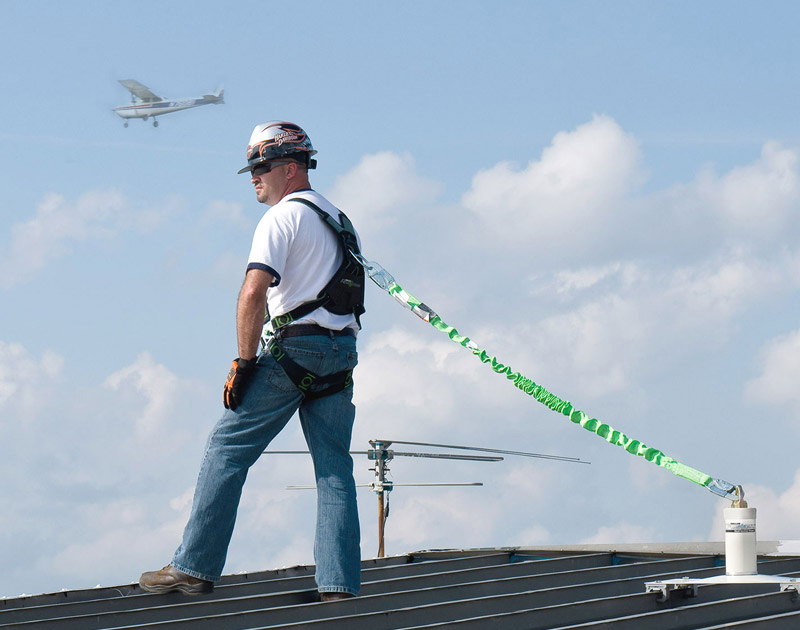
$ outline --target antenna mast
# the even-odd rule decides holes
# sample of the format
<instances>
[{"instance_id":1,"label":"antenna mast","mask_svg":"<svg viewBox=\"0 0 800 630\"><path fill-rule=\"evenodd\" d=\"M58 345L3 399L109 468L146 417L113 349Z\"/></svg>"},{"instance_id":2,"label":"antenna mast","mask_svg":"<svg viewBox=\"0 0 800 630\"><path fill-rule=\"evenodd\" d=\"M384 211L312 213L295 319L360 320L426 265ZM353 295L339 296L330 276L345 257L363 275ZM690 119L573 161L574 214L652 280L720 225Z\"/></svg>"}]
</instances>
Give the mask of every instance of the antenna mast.
<instances>
[{"instance_id":1,"label":"antenna mast","mask_svg":"<svg viewBox=\"0 0 800 630\"><path fill-rule=\"evenodd\" d=\"M376 439L368 441L372 449L365 451L350 451L351 454L366 454L369 460L375 462L374 467L368 469L375 472L374 480L368 484L358 484L357 487L367 487L378 495L378 557L385 557L385 527L389 514L389 494L395 486L439 487L444 486L484 486L481 482L395 483L387 478L389 463L396 456L472 461L493 462L503 461L502 454L557 460L575 463L589 464L577 458L525 452L456 445L421 442L398 441ZM488 452L490 455L394 451L389 448L393 443L397 444ZM263 454L308 454L308 451L264 451ZM288 486L287 489L312 489L316 486Z\"/></svg>"}]
</instances>

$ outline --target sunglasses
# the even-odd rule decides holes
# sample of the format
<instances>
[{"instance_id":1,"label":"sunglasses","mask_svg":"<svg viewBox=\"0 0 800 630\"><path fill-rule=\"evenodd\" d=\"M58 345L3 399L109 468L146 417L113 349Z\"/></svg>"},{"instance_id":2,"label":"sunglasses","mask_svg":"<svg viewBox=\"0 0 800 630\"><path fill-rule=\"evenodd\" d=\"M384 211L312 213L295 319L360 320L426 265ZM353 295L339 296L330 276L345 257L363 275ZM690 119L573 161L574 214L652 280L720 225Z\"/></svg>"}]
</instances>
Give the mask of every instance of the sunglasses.
<instances>
[{"instance_id":1,"label":"sunglasses","mask_svg":"<svg viewBox=\"0 0 800 630\"><path fill-rule=\"evenodd\" d=\"M279 161L267 162L261 163L251 168L251 172L252 176L257 177L270 172L275 168L282 165L288 164L292 161L288 160Z\"/></svg>"}]
</instances>

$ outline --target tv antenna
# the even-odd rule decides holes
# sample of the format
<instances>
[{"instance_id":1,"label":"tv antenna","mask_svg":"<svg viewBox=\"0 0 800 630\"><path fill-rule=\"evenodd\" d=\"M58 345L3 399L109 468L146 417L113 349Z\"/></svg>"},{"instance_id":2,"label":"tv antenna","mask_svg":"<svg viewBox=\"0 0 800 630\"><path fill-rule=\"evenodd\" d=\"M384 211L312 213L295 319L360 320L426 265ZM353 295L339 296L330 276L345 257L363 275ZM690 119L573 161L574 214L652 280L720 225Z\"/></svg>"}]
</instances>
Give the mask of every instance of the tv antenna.
<instances>
[{"instance_id":1,"label":"tv antenna","mask_svg":"<svg viewBox=\"0 0 800 630\"><path fill-rule=\"evenodd\" d=\"M396 456L484 462L497 462L505 460L503 455L509 455L562 461L573 463L590 464L580 458L489 448L421 442L376 439L368 441L372 449L364 451L350 451L351 454L367 455L368 459L376 464L368 470L375 472L375 479L368 484L357 484L357 487L366 487L376 493L378 500L378 557L384 557L385 549L385 528L389 513L389 493L396 487L484 486L482 482L464 482L396 483L386 478L390 471L389 464ZM408 446L417 446L490 453L487 455L433 452L416 452L396 451L389 448L392 444ZM264 451L264 454L308 454L310 451ZM314 489L317 486L286 486L289 490Z\"/></svg>"}]
</instances>

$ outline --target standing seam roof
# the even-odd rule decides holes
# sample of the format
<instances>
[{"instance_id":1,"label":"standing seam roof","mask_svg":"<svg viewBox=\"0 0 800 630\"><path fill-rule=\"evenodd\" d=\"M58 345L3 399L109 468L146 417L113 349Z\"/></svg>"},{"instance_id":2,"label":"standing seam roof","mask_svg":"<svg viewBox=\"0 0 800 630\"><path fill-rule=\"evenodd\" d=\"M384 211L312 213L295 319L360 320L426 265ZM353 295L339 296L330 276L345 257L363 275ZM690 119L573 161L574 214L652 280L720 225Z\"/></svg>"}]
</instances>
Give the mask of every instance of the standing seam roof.
<instances>
[{"instance_id":1,"label":"standing seam roof","mask_svg":"<svg viewBox=\"0 0 800 630\"><path fill-rule=\"evenodd\" d=\"M362 593L354 599L321 603L317 601L312 566L225 576L212 593L194 598L175 593L156 595L144 593L134 584L0 600L0 630L116 630L139 628L174 630L251 630L272 628L367 629L477 628L532 629L602 628L662 630L729 628L800 628L800 604L796 591L780 592L775 585L737 584L700 586L695 597L688 591L676 591L666 600L645 590L645 582L684 577L708 577L725 574L720 553L652 552L644 551L564 551L529 548L430 551L362 562ZM759 556L759 574L800 577L800 556Z\"/></svg>"}]
</instances>

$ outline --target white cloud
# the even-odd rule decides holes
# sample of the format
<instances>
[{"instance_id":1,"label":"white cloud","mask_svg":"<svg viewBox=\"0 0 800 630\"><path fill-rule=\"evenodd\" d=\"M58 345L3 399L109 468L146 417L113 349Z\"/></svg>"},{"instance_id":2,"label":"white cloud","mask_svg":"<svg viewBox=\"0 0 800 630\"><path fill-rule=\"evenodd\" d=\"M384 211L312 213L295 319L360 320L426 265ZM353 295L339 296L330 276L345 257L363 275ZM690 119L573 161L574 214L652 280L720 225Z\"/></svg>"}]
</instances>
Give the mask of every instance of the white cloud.
<instances>
[{"instance_id":1,"label":"white cloud","mask_svg":"<svg viewBox=\"0 0 800 630\"><path fill-rule=\"evenodd\" d=\"M10 416L15 416L24 423L40 405L43 393L47 390L45 381L55 379L63 370L64 358L47 350L38 361L23 345L0 341L0 409L5 409L4 414L7 420Z\"/></svg>"},{"instance_id":2,"label":"white cloud","mask_svg":"<svg viewBox=\"0 0 800 630\"><path fill-rule=\"evenodd\" d=\"M407 436L433 435L458 425L458 414L463 406L486 394L484 389L470 387L477 379L500 379L494 375L466 350L434 330L408 329L395 327L370 337L359 350L359 363L354 376L356 384L354 400L359 410L359 417L370 418L368 427L357 423L356 438L365 440L379 437L400 439L400 427L404 439L411 439ZM416 318L410 315L414 327L427 325L416 323ZM397 399L397 405L386 404Z\"/></svg>"},{"instance_id":3,"label":"white cloud","mask_svg":"<svg viewBox=\"0 0 800 630\"><path fill-rule=\"evenodd\" d=\"M678 184L638 201L639 213L649 219L649 224L643 223L636 228L637 237L648 248L679 255L701 258L711 255L721 246L732 244L773 257L782 248L794 251L800 229L800 170L797 151L768 141L762 148L761 155L753 163L737 167L719 176L709 166L691 182Z\"/></svg>"},{"instance_id":4,"label":"white cloud","mask_svg":"<svg viewBox=\"0 0 800 630\"><path fill-rule=\"evenodd\" d=\"M532 278L533 293L537 295L546 296L552 293L559 295L569 295L608 283L618 278L623 287L629 287L641 277L641 271L635 263L618 261L599 266L560 270L550 275L537 275Z\"/></svg>"},{"instance_id":5,"label":"white cloud","mask_svg":"<svg viewBox=\"0 0 800 630\"><path fill-rule=\"evenodd\" d=\"M0 258L0 288L8 288L26 280L30 274L39 270L52 260L66 253L73 244L91 238L100 238L109 233L108 223L113 213L119 211L124 203L122 196L116 191L104 192L91 192L83 195L73 203L68 203L62 195L49 194L39 205L33 218L16 224L11 228L12 240L6 255Z\"/></svg>"},{"instance_id":6,"label":"white cloud","mask_svg":"<svg viewBox=\"0 0 800 630\"><path fill-rule=\"evenodd\" d=\"M720 347L733 335L735 319L767 296L786 290L787 263L783 260L767 261L733 250L691 266L664 269L645 262L613 263L597 267L537 276L534 297L548 299L554 292L568 307L560 312L553 308L540 320L518 324L530 340L536 354L549 371L562 371L591 395L622 390L636 385L634 381L642 368L652 364L651 357L660 355L662 364L670 365L674 359L705 349Z\"/></svg>"},{"instance_id":7,"label":"white cloud","mask_svg":"<svg viewBox=\"0 0 800 630\"><path fill-rule=\"evenodd\" d=\"M440 189L439 184L417 174L412 156L408 153L400 154L384 151L364 156L356 167L338 179L329 194L331 201L344 210L354 223L363 239L391 229L394 225L405 223L409 216L416 216L421 206L426 208L432 205Z\"/></svg>"},{"instance_id":8,"label":"white cloud","mask_svg":"<svg viewBox=\"0 0 800 630\"><path fill-rule=\"evenodd\" d=\"M430 487L426 488L400 487L393 490L390 508L390 515L386 527L386 544L388 553L398 553L402 550L439 547L468 546L469 541L487 541L495 524L503 518L502 513L488 508L485 503L485 496L475 495L481 492L481 488L462 488Z\"/></svg>"},{"instance_id":9,"label":"white cloud","mask_svg":"<svg viewBox=\"0 0 800 630\"><path fill-rule=\"evenodd\" d=\"M191 384L181 382L179 378L163 365L156 363L149 353L145 352L138 356L133 363L109 375L103 385L126 398L130 406L136 397L143 397L145 402L144 407L139 411L134 413L134 421L137 433L141 436L152 436L163 427L169 426L183 398L192 388Z\"/></svg>"},{"instance_id":10,"label":"white cloud","mask_svg":"<svg viewBox=\"0 0 800 630\"><path fill-rule=\"evenodd\" d=\"M21 346L0 342L0 390L12 390L11 398L0 404L0 443L14 447L5 451L0 464L3 475L16 481L0 488L0 499L6 508L0 520L0 553L9 564L19 557L29 569L8 574L0 583L0 595L15 594L16 585L29 592L135 581L140 571L165 565L177 545L188 515L194 483L202 453L202 442L211 425L198 418L198 410L207 409L208 395L193 382L176 375L144 353L131 364L108 377L105 388L95 384L83 385L63 373L61 357L45 352L39 360ZM67 381L57 388L49 383L52 379ZM37 414L25 408L24 401L30 400Z\"/></svg>"},{"instance_id":11,"label":"white cloud","mask_svg":"<svg viewBox=\"0 0 800 630\"><path fill-rule=\"evenodd\" d=\"M538 159L520 168L505 161L475 175L470 189L462 196L461 205L482 223L482 229L471 237L476 246L492 243L494 249L501 245L505 256L516 259L521 267L534 263L538 269L613 256L620 250L645 257L680 255L703 259L728 242L759 250L766 248L774 256L777 244L793 247L800 228L800 169L797 152L774 142L765 142L758 160L720 175L707 168L693 181L640 197L633 196L645 177L637 141L608 116L599 116L569 132L559 132Z\"/></svg>"},{"instance_id":12,"label":"white cloud","mask_svg":"<svg viewBox=\"0 0 800 630\"><path fill-rule=\"evenodd\" d=\"M663 534L659 532L653 527L645 527L638 525L625 522L621 522L616 525L599 527L595 534L580 541L581 544L623 544L649 542L660 542Z\"/></svg>"},{"instance_id":13,"label":"white cloud","mask_svg":"<svg viewBox=\"0 0 800 630\"><path fill-rule=\"evenodd\" d=\"M754 402L765 403L773 405L789 405L800 410L800 388L798 388L798 374L800 374L800 330L796 330L788 334L777 337L768 342L761 352L761 374L747 383L745 389L747 399Z\"/></svg>"},{"instance_id":14,"label":"white cloud","mask_svg":"<svg viewBox=\"0 0 800 630\"><path fill-rule=\"evenodd\" d=\"M171 194L153 204L144 203L125 198L121 210L114 218L112 229L117 233L131 231L143 234L150 234L171 218L179 216L187 210L188 206L185 198L176 194Z\"/></svg>"},{"instance_id":15,"label":"white cloud","mask_svg":"<svg viewBox=\"0 0 800 630\"><path fill-rule=\"evenodd\" d=\"M201 279L204 283L211 284L228 290L233 287L242 282L244 274L246 270L246 255L243 256L241 252L224 252L208 267L202 270Z\"/></svg>"},{"instance_id":16,"label":"white cloud","mask_svg":"<svg viewBox=\"0 0 800 630\"><path fill-rule=\"evenodd\" d=\"M642 342L648 335L649 322L640 310L642 306L635 297L611 293L591 302L579 306L570 312L546 318L531 329L539 329L536 338L537 354L544 359L551 369L556 367L572 374L573 383L577 381L577 386L592 395L622 391L631 385L629 375L641 359L643 350Z\"/></svg>"},{"instance_id":17,"label":"white cloud","mask_svg":"<svg viewBox=\"0 0 800 630\"><path fill-rule=\"evenodd\" d=\"M571 249L584 246L608 233L609 215L619 214L618 206L642 178L638 142L608 116L596 116L590 121L569 132L559 132L537 161L533 161L520 171L507 161L474 175L471 188L462 198L462 206L482 217L487 228L508 243L544 249L550 254L554 248ZM614 226L619 222L616 216L610 221Z\"/></svg>"},{"instance_id":18,"label":"white cloud","mask_svg":"<svg viewBox=\"0 0 800 630\"><path fill-rule=\"evenodd\" d=\"M520 546L527 546L534 547L540 545L544 545L549 543L551 539L551 533L544 525L536 524L522 529L516 536L514 540L514 544Z\"/></svg>"},{"instance_id":19,"label":"white cloud","mask_svg":"<svg viewBox=\"0 0 800 630\"><path fill-rule=\"evenodd\" d=\"M793 213L795 219L800 207L800 176L797 153L774 142L768 142L763 147L760 158L753 164L736 168L719 178L708 172L701 174L695 185L700 201L707 203L731 229L740 233L745 232L749 238L779 236Z\"/></svg>"},{"instance_id":20,"label":"white cloud","mask_svg":"<svg viewBox=\"0 0 800 630\"><path fill-rule=\"evenodd\" d=\"M315 533L315 522L316 494L314 490L286 490L288 485L314 485L314 478L310 455L276 455L263 458L251 470L242 495L236 527L228 558L228 571L251 571L294 564L303 561L313 563L313 541Z\"/></svg>"},{"instance_id":21,"label":"white cloud","mask_svg":"<svg viewBox=\"0 0 800 630\"><path fill-rule=\"evenodd\" d=\"M169 501L169 506L185 518L188 518L194 494L194 487L190 487L186 491Z\"/></svg>"},{"instance_id":22,"label":"white cloud","mask_svg":"<svg viewBox=\"0 0 800 630\"><path fill-rule=\"evenodd\" d=\"M669 300L680 300L693 316L705 319L727 320L740 311L743 306L779 286L782 278L779 268L734 251L731 255L693 267L677 269L673 274L666 297Z\"/></svg>"},{"instance_id":23,"label":"white cloud","mask_svg":"<svg viewBox=\"0 0 800 630\"><path fill-rule=\"evenodd\" d=\"M170 215L179 211L183 204L180 198L175 196L169 197L160 205L135 207L117 190L95 190L85 193L72 202L59 194L48 194L38 206L33 217L15 224L11 227L11 242L0 257L0 289L8 289L28 281L33 275L55 260L71 252L76 245L87 241L108 239L127 229L145 233L153 230Z\"/></svg>"},{"instance_id":24,"label":"white cloud","mask_svg":"<svg viewBox=\"0 0 800 630\"><path fill-rule=\"evenodd\" d=\"M238 228L243 229L251 229L255 226L253 219L255 215L249 216L245 212L242 204L240 203L221 200L212 200L200 218L200 226L204 228L212 227L216 224L228 225L232 224Z\"/></svg>"},{"instance_id":25,"label":"white cloud","mask_svg":"<svg viewBox=\"0 0 800 630\"><path fill-rule=\"evenodd\" d=\"M142 571L160 568L168 562L178 544L189 513L183 503L176 507L171 501L168 505L160 505L151 499L134 496L100 502L83 503L71 508L71 516L82 523L82 527L70 527L58 536L60 543L58 548L51 550L52 554L38 559L35 564L42 574L76 583L109 585L134 582ZM121 575L116 567L123 567L130 573ZM113 567L109 566L109 558L113 558Z\"/></svg>"}]
</instances>

